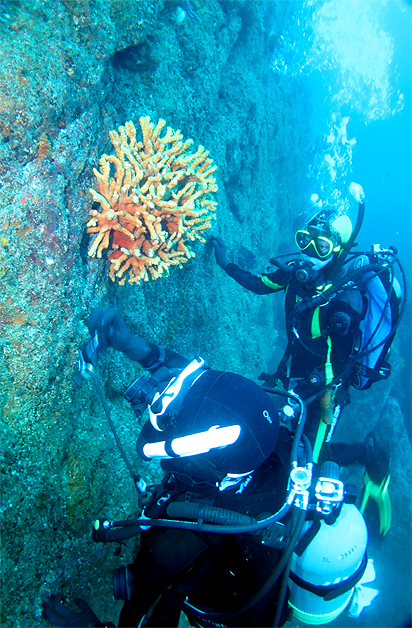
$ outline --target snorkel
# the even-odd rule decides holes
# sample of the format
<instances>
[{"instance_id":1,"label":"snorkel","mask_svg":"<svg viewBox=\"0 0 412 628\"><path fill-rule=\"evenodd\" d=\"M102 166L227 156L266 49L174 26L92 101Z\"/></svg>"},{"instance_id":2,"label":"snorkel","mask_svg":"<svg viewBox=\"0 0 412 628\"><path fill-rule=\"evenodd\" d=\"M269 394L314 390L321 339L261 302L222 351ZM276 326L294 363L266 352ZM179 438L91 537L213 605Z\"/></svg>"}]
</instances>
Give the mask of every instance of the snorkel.
<instances>
[{"instance_id":1,"label":"snorkel","mask_svg":"<svg viewBox=\"0 0 412 628\"><path fill-rule=\"evenodd\" d=\"M358 214L355 226L347 242L342 245L342 249L338 259L338 267L341 268L347 257L351 249L355 244L355 242L363 223L365 211L365 196L364 191L361 185L353 182L349 185L349 190L351 194L358 202Z\"/></svg>"}]
</instances>

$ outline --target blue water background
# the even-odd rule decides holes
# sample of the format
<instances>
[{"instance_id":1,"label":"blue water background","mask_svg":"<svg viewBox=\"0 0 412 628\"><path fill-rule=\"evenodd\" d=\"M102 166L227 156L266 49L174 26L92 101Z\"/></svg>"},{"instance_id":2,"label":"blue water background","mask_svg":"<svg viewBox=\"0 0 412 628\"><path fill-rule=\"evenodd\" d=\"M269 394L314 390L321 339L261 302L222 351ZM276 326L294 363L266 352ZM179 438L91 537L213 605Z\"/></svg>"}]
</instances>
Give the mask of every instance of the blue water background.
<instances>
[{"instance_id":1,"label":"blue water background","mask_svg":"<svg viewBox=\"0 0 412 628\"><path fill-rule=\"evenodd\" d=\"M403 110L384 120L376 120L367 125L355 115L350 125L358 143L358 149L354 155L354 175L363 185L367 194L368 209L359 243L366 245L371 241L381 241L384 233L386 242L397 247L408 277L411 277L411 218L412 214L411 191L411 174L412 170L411 149L412 136L411 132L412 118L411 100L412 52L412 5L404 1L402 13L396 3L389 3L388 21L385 26L392 36L394 45L393 77L405 98Z\"/></svg>"},{"instance_id":2,"label":"blue water background","mask_svg":"<svg viewBox=\"0 0 412 628\"><path fill-rule=\"evenodd\" d=\"M358 116L354 116L351 122L351 129L357 139L358 149L355 153L353 162L355 179L362 183L366 192L367 206L363 228L359 237L360 247L366 247L373 241L386 246L393 245L397 248L406 275L408 295L404 318L401 330L402 336L401 355L405 362L404 379L394 385L394 392L398 395L405 418L405 425L411 438L412 408L412 395L410 387L412 342L411 338L412 240L412 192L411 188L412 156L412 5L409 1L389 3L386 27L394 41L393 77L404 96L404 105L403 110L386 119L374 121L367 125Z\"/></svg>"},{"instance_id":3,"label":"blue water background","mask_svg":"<svg viewBox=\"0 0 412 628\"><path fill-rule=\"evenodd\" d=\"M313 215L320 203L349 214L354 223L358 206L348 193L350 182L357 182L364 188L366 205L365 217L358 239L358 250L369 250L371 245L377 243L384 247L396 246L404 269L407 285L411 292L412 204L411 199L412 93L412 4L403 0L375 1L343 0L293 2L294 11L284 35L281 54L277 53L272 63L276 72L311 88L311 127L313 136L307 148L313 155L306 192L307 202L302 214ZM337 626L410 626L410 560L397 562L395 545L392 556L388 555L389 541L372 534L370 541L370 555L376 557L379 571L376 586L383 588L379 601L355 620L344 614L330 624ZM406 309L395 344L403 365L392 380L392 394L400 402L408 434L411 438L411 299L408 293ZM410 555L410 528L401 531L404 554ZM410 493L402 497L410 501ZM386 616L381 618L380 607ZM396 483L391 489L397 491Z\"/></svg>"},{"instance_id":4,"label":"blue water background","mask_svg":"<svg viewBox=\"0 0 412 628\"><path fill-rule=\"evenodd\" d=\"M378 119L368 119L368 110L358 110L353 102L348 101L347 107L339 112L341 116L347 115L349 119L347 126L348 136L356 139L351 162L346 174L346 183L353 180L361 184L365 192L366 208L364 220L358 239L360 250L368 250L372 243L379 243L384 247L395 246L404 269L407 285L407 303L401 330L402 336L401 355L405 363L404 380L395 383L394 392L398 395L405 417L405 423L410 437L412 423L410 380L412 342L411 338L412 230L412 192L411 188L412 156L412 3L402 0L391 0L382 3L378 0L368 5L382 6L380 26L390 38L393 49L392 61L386 74L377 68L377 74L385 76L394 97L397 90L403 95L403 108ZM314 123L314 131L320 135L333 105L327 94L327 87L321 73L310 73L307 80L311 82L314 109L317 113ZM373 60L374 51L370 41L365 41L365 46L371 46L370 54ZM351 34L348 32L348 46L351 46ZM349 0L356 11L356 0Z\"/></svg>"},{"instance_id":5,"label":"blue water background","mask_svg":"<svg viewBox=\"0 0 412 628\"><path fill-rule=\"evenodd\" d=\"M377 243L384 247L396 246L410 291L412 270L412 197L411 184L412 162L412 3L405 0L373 1L345 0L343 7L351 7L347 12L334 0L312 2L294 2L289 28L285 32L282 51L275 54L275 66L279 73L310 86L312 101L312 142L308 149L313 151L313 167L308 174L307 205L302 213L312 215L319 206L310 202L311 195L316 194L324 205L333 204L338 211L346 211L355 223L357 206L348 192L350 183L354 181L362 186L365 193L366 209L362 228L358 237L358 250L369 250L371 245ZM409 436L411 432L411 393L409 384L411 369L411 301L409 293L402 328L401 354L405 364L403 380L395 383L394 389L401 403ZM326 154L336 156L336 180L331 180L331 167L324 162ZM343 120L347 142L340 143L338 135ZM333 28L337 38L345 37L344 54L334 38ZM334 138L332 143L325 139L332 134Z\"/></svg>"}]
</instances>

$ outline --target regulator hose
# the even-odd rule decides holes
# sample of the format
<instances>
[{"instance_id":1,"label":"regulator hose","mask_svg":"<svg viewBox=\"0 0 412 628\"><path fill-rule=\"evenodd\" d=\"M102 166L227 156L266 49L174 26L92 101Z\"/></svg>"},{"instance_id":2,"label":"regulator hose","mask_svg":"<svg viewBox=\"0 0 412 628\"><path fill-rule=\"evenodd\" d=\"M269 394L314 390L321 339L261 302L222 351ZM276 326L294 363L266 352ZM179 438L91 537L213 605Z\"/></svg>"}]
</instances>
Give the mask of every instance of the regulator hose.
<instances>
[{"instance_id":1,"label":"regulator hose","mask_svg":"<svg viewBox=\"0 0 412 628\"><path fill-rule=\"evenodd\" d=\"M141 531L152 527L162 527L187 530L194 532L225 534L248 534L257 532L284 518L291 508L293 503L285 503L279 511L272 515L262 520L242 523L236 523L231 525L207 523L200 521L186 521L166 519L149 519L145 518L126 520L113 521L101 520L96 520L92 536L93 540L97 542L116 542L128 539L141 533Z\"/></svg>"},{"instance_id":2,"label":"regulator hose","mask_svg":"<svg viewBox=\"0 0 412 628\"><path fill-rule=\"evenodd\" d=\"M146 492L146 483L141 476L135 473L131 464L121 443L112 419L103 393L99 384L99 382L94 371L92 373L92 380L102 405L110 427L121 456L123 459L135 486L141 495Z\"/></svg>"},{"instance_id":3,"label":"regulator hose","mask_svg":"<svg viewBox=\"0 0 412 628\"><path fill-rule=\"evenodd\" d=\"M294 436L291 452L291 466L298 466L298 449L299 443L302 439L307 451L308 460L312 462L312 451L310 441L302 435L306 419L306 405L300 397L296 393L266 386L262 386L263 390L268 393L286 397L295 401L299 406L299 415L297 425Z\"/></svg>"},{"instance_id":4,"label":"regulator hose","mask_svg":"<svg viewBox=\"0 0 412 628\"><path fill-rule=\"evenodd\" d=\"M210 523L234 526L234 525L251 524L256 523L257 520L247 515L242 514L238 512L218 507L194 502L172 502L166 507L166 512L169 517L178 519L201 520Z\"/></svg>"},{"instance_id":5,"label":"regulator hose","mask_svg":"<svg viewBox=\"0 0 412 628\"><path fill-rule=\"evenodd\" d=\"M380 264L370 264L356 269L349 274L344 276L339 280L332 284L324 292L312 297L304 298L301 302L297 303L294 308L296 312L300 314L309 309L324 305L336 294L340 291L347 285L347 289L352 288L355 283L363 275L372 273L376 276L385 271L390 265L384 266ZM370 281L374 277L367 277L365 281Z\"/></svg>"}]
</instances>

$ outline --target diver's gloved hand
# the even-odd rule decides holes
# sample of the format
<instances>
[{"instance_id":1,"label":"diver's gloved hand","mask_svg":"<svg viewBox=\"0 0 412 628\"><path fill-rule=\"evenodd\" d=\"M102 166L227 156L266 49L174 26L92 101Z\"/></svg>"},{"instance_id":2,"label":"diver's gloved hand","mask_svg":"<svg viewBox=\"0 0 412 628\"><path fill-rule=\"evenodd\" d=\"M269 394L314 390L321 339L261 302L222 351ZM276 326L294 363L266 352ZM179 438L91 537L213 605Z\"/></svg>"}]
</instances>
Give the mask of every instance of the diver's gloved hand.
<instances>
[{"instance_id":1,"label":"diver's gloved hand","mask_svg":"<svg viewBox=\"0 0 412 628\"><path fill-rule=\"evenodd\" d=\"M223 239L217 236L211 236L212 243L214 248L215 256L217 264L223 269L227 266L230 262L227 256L227 247L224 242Z\"/></svg>"},{"instance_id":2,"label":"diver's gloved hand","mask_svg":"<svg viewBox=\"0 0 412 628\"><path fill-rule=\"evenodd\" d=\"M258 376L258 380L263 382L263 385L269 387L276 388L278 385L278 377L277 373L272 373L272 374L264 372L263 372Z\"/></svg>"},{"instance_id":3,"label":"diver's gloved hand","mask_svg":"<svg viewBox=\"0 0 412 628\"><path fill-rule=\"evenodd\" d=\"M85 628L102 628L105 626L115 628L113 623L109 622L104 623L100 621L91 608L84 600L76 597L75 602L81 612L77 612L70 609L60 601L58 595L51 595L48 602L44 602L42 616L54 626L62 627Z\"/></svg>"},{"instance_id":4,"label":"diver's gloved hand","mask_svg":"<svg viewBox=\"0 0 412 628\"><path fill-rule=\"evenodd\" d=\"M97 308L92 311L86 323L92 337L97 332L99 338L100 352L105 351L109 346L121 351L128 346L128 340L131 335L123 319L115 308Z\"/></svg>"},{"instance_id":5,"label":"diver's gloved hand","mask_svg":"<svg viewBox=\"0 0 412 628\"><path fill-rule=\"evenodd\" d=\"M129 358L136 361L140 361L146 358L151 350L151 346L145 339L135 336L128 331L126 324L118 311L114 308L102 309L104 308L98 308L92 311L86 323L92 337L97 332L99 339L99 352L102 353L109 347L122 351Z\"/></svg>"},{"instance_id":6,"label":"diver's gloved hand","mask_svg":"<svg viewBox=\"0 0 412 628\"><path fill-rule=\"evenodd\" d=\"M388 476L390 461L389 445L382 439L381 435L372 432L367 435L365 446L365 469L370 479L376 484L380 484L384 478Z\"/></svg>"}]
</instances>

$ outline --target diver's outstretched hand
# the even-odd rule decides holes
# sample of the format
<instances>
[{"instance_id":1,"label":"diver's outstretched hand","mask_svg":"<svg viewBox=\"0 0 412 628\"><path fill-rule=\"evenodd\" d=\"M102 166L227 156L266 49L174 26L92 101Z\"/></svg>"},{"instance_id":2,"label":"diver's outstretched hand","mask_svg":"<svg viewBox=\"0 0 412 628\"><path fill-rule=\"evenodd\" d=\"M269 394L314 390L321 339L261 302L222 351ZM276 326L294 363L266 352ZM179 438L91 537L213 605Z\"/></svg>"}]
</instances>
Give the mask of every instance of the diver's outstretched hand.
<instances>
[{"instance_id":1,"label":"diver's outstretched hand","mask_svg":"<svg viewBox=\"0 0 412 628\"><path fill-rule=\"evenodd\" d=\"M224 269L230 262L227 256L227 247L222 238L212 235L211 239L214 249L216 261L219 266Z\"/></svg>"},{"instance_id":2,"label":"diver's outstretched hand","mask_svg":"<svg viewBox=\"0 0 412 628\"><path fill-rule=\"evenodd\" d=\"M121 351L127 347L129 338L131 335L127 328L126 324L116 308L112 307L107 309L101 308L97 308L92 311L86 323L92 337L97 332L102 350L111 347Z\"/></svg>"},{"instance_id":3,"label":"diver's outstretched hand","mask_svg":"<svg viewBox=\"0 0 412 628\"><path fill-rule=\"evenodd\" d=\"M80 610L80 612L73 611L60 601L58 595L51 595L48 601L43 603L43 609L42 616L54 626L62 627L83 628L101 627L105 626L115 628L113 623L104 623L100 621L86 601L79 598L75 598L75 603Z\"/></svg>"},{"instance_id":4,"label":"diver's outstretched hand","mask_svg":"<svg viewBox=\"0 0 412 628\"><path fill-rule=\"evenodd\" d=\"M151 352L151 347L145 339L135 336L128 331L126 324L116 308L113 307L105 309L101 308L93 309L86 323L90 333L93 337L97 331L99 338L99 350L102 354L108 347L121 351L131 359L137 361L144 359Z\"/></svg>"}]
</instances>

